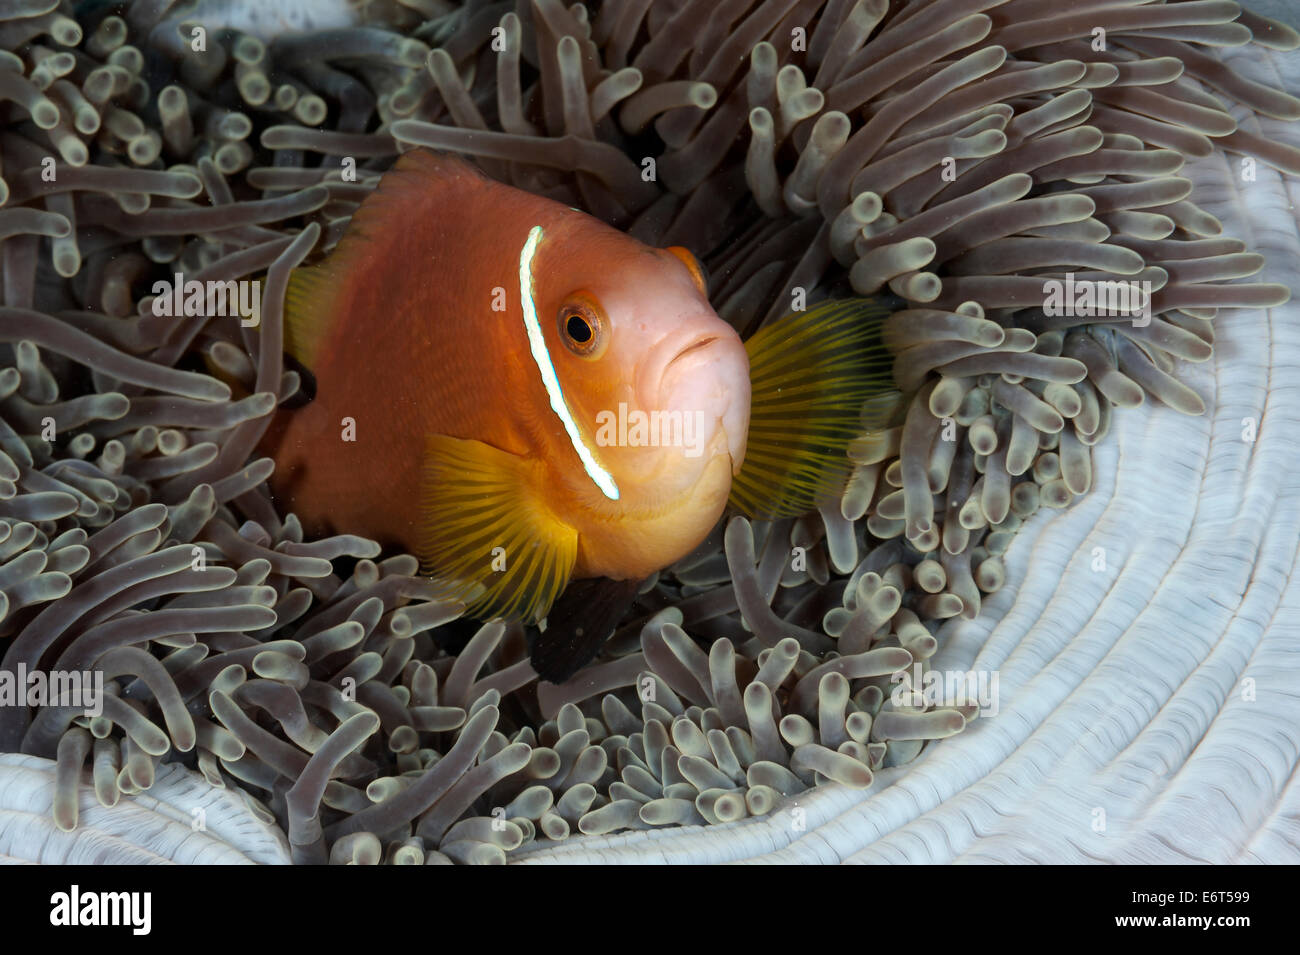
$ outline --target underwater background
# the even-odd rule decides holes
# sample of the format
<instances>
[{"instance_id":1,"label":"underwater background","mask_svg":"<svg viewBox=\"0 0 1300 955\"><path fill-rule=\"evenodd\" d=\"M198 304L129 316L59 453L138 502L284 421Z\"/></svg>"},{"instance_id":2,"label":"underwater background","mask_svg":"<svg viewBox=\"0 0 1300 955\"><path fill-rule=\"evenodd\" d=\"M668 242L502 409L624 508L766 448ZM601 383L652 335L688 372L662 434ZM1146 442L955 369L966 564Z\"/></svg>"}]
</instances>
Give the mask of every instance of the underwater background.
<instances>
[{"instance_id":1,"label":"underwater background","mask_svg":"<svg viewBox=\"0 0 1300 955\"><path fill-rule=\"evenodd\" d=\"M1073 765L1108 761L1060 741L1150 722L1161 705L1150 684L1202 693L1165 710L1185 759L1222 706L1223 759L1278 744L1239 832L1208 839L1207 858L1283 858L1290 776L1289 703L1232 702L1239 677L1285 685L1296 545L1290 391L1296 249L1290 176L1300 175L1294 32L1228 2L1054 5L1040 0L692 2L283 4L62 3L16 0L0 9L3 308L0 323L0 672L98 672L107 690L99 716L57 699L0 706L0 768L7 796L41 819L7 834L14 857L110 862L177 851L185 861L497 862L625 831L753 822L777 846L852 812L855 831L884 829L910 791L864 804L921 756L922 814L999 769L998 756L1027 741ZM465 153L493 177L584 210L653 246L685 245L706 265L713 308L743 334L789 311L796 289L809 299L890 294L898 307L883 328L906 409L884 430L863 425L840 498L798 519L722 522L698 551L649 580L597 662L563 685L537 682L522 624L471 621L402 555L353 534L313 539L265 491L274 463L255 450L278 403L298 400L303 379L272 342L289 271L328 254L397 154L414 146ZM1149 326L1045 313L1042 283L1074 273L1149 281L1155 290ZM260 334L228 316L155 314L152 288L177 273L200 281L265 279ZM1002 723L975 703L896 699L894 690L952 671L1001 678ZM1102 795L1047 781L1059 817L1040 842L1087 856ZM1180 831L1193 811L1156 808L1112 810L1109 832ZM157 843L136 845L124 827L142 792L160 799ZM1128 694L1086 682L1085 673L1165 667ZM1022 593L1041 617L1008 617L1001 639L1045 639L1013 649L983 642ZM187 840L193 806L211 806L206 839ZM686 829L696 852L749 852ZM970 733L986 742L945 758L943 739ZM1217 777L1202 764L1182 780L1203 795ZM1033 548L1049 522L1058 543Z\"/></svg>"}]
</instances>

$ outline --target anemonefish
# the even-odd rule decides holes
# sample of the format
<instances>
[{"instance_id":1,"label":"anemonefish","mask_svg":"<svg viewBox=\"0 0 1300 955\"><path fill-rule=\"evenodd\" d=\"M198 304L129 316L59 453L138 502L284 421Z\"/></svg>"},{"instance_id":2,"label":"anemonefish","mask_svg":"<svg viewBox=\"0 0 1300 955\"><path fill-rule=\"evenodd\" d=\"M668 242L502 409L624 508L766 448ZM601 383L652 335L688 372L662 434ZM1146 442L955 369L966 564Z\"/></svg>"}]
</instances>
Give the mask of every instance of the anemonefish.
<instances>
[{"instance_id":1,"label":"anemonefish","mask_svg":"<svg viewBox=\"0 0 1300 955\"><path fill-rule=\"evenodd\" d=\"M296 514L307 533L356 533L408 551L476 617L545 622L531 659L543 678L559 683L594 656L646 577L684 557L702 542L728 506L755 517L804 513L842 488L850 465L843 449L862 428L859 418L865 400L891 387L888 356L878 341L882 306L862 298L822 304L771 323L745 343L710 307L702 268L685 248L654 249L580 211L492 180L459 158L418 150L403 154L356 212L344 236L323 262L292 273L284 309L285 348L316 380L309 404L279 411L262 445L277 464L270 484L277 503ZM549 612L571 581L584 581L580 600L559 621Z\"/></svg>"}]
</instances>

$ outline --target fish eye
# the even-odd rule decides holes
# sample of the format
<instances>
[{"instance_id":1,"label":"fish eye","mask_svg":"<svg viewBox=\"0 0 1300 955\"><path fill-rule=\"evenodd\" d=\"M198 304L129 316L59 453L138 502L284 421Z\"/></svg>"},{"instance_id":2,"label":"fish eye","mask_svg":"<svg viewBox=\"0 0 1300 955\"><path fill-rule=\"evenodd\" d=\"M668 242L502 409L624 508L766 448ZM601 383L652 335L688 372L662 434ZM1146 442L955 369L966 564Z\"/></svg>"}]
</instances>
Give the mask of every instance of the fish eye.
<instances>
[{"instance_id":1,"label":"fish eye","mask_svg":"<svg viewBox=\"0 0 1300 955\"><path fill-rule=\"evenodd\" d=\"M570 338L577 344L586 345L594 336L594 332L584 316L577 313L571 313L566 319L566 331Z\"/></svg>"},{"instance_id":2,"label":"fish eye","mask_svg":"<svg viewBox=\"0 0 1300 955\"><path fill-rule=\"evenodd\" d=\"M580 357L593 358L603 349L604 325L599 310L591 303L582 298L571 298L560 307L557 318L558 331L563 342L569 350Z\"/></svg>"}]
</instances>

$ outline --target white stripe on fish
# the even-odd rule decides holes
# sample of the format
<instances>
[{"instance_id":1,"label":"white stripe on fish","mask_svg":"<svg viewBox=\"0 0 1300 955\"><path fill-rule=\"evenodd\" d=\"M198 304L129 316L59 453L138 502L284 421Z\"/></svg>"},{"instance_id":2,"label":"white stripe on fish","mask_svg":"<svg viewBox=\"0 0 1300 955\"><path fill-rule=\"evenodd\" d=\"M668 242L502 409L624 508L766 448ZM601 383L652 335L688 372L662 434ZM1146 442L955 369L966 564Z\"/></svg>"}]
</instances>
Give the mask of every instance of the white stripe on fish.
<instances>
[{"instance_id":1,"label":"white stripe on fish","mask_svg":"<svg viewBox=\"0 0 1300 955\"><path fill-rule=\"evenodd\" d=\"M583 440L568 408L546 344L538 322L533 294L531 263L543 233L541 226L533 226L520 253L519 271L523 317L532 356L538 368L552 408L562 423L586 471L598 488L611 500L619 500L619 490L611 475L598 464L593 454Z\"/></svg>"}]
</instances>

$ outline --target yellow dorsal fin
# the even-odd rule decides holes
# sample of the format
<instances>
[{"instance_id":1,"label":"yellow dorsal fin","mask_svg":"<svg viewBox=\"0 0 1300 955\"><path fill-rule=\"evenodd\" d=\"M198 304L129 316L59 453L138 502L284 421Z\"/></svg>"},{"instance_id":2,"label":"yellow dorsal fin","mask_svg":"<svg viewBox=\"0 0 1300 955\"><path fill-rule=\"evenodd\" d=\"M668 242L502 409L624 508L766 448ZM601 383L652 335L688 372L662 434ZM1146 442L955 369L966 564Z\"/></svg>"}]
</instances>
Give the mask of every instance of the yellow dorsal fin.
<instances>
[{"instance_id":1,"label":"yellow dorsal fin","mask_svg":"<svg viewBox=\"0 0 1300 955\"><path fill-rule=\"evenodd\" d=\"M733 481L729 505L747 516L766 520L807 513L842 490L851 465L846 455L847 444L864 431L864 403L893 390L892 356L880 340L880 322L891 312L879 299L828 300L803 312L792 312L757 332L745 345L750 359L752 397L747 449L742 469Z\"/></svg>"},{"instance_id":2,"label":"yellow dorsal fin","mask_svg":"<svg viewBox=\"0 0 1300 955\"><path fill-rule=\"evenodd\" d=\"M500 617L534 623L543 618L567 584L577 557L577 531L551 514L538 494L545 478L542 465L476 441L439 435L428 438L419 511L420 535L415 551L421 561L422 571L447 584L449 595L466 602L468 614L481 619Z\"/></svg>"}]
</instances>

